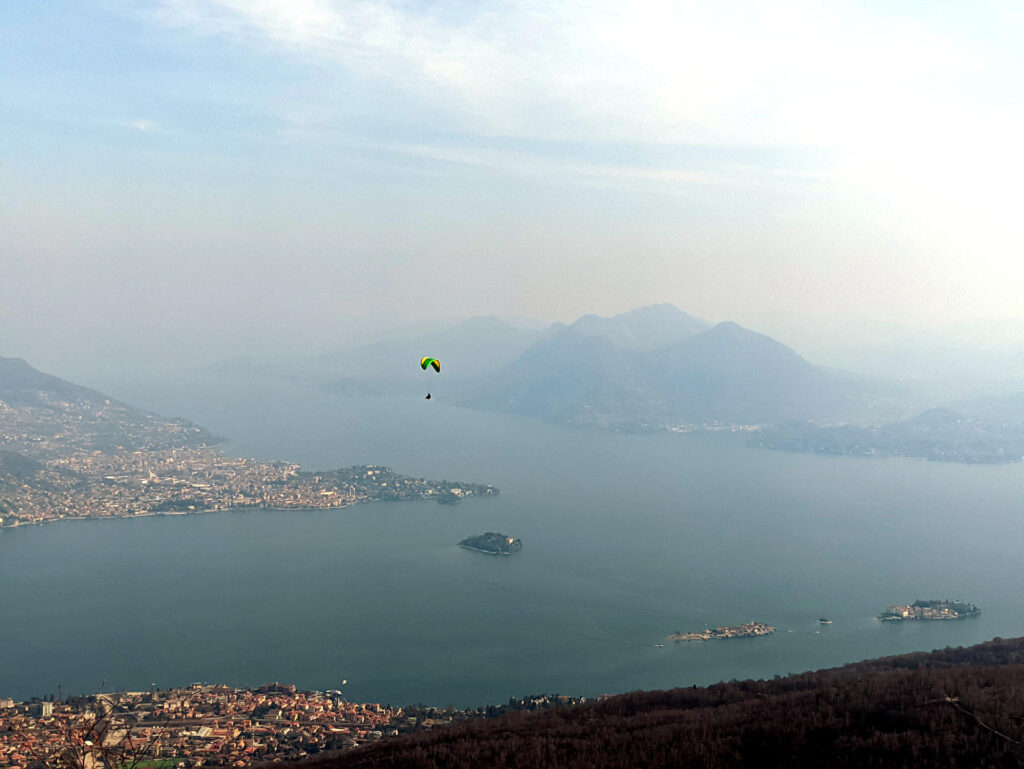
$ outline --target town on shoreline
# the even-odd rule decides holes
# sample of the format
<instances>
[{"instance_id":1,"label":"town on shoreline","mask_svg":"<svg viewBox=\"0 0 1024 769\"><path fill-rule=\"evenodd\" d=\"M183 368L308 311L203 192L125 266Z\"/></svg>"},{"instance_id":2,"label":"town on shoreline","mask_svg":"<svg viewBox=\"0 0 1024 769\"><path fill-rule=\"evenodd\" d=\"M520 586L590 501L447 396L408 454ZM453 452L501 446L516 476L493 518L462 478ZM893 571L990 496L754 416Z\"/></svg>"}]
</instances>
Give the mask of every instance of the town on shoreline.
<instances>
[{"instance_id":1,"label":"town on shoreline","mask_svg":"<svg viewBox=\"0 0 1024 769\"><path fill-rule=\"evenodd\" d=\"M408 477L381 465L359 465L336 470L311 472L292 462L226 457L215 445L217 439L203 429L182 420L166 420L111 401L66 400L40 391L32 405L12 405L0 400L0 528L65 520L117 518L253 509L338 509L365 502L429 499L452 501L498 494L496 486Z\"/></svg>"},{"instance_id":2,"label":"town on shoreline","mask_svg":"<svg viewBox=\"0 0 1024 769\"><path fill-rule=\"evenodd\" d=\"M130 744L146 746L143 766L151 765L169 769L193 769L204 766L238 766L275 761L294 760L328 750L344 750L401 734L434 729L462 721L500 716L507 712L579 705L588 698L559 695L536 695L510 699L506 705L460 709L419 706L398 707L345 701L340 690L321 692L299 690L295 685L272 683L251 690L199 683L180 688L59 698L35 698L23 703L0 697L0 766L12 769L46 763L67 750L69 737L103 734L104 749L116 756L120 749Z\"/></svg>"}]
</instances>

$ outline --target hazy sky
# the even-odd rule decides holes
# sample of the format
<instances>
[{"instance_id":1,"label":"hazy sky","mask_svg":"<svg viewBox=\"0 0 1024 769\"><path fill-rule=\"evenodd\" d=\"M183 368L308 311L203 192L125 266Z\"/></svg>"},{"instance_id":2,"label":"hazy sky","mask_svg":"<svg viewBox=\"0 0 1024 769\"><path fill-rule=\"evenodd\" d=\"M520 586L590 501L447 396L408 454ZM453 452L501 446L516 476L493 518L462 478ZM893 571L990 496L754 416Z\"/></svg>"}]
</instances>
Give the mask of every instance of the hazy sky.
<instances>
[{"instance_id":1,"label":"hazy sky","mask_svg":"<svg viewBox=\"0 0 1024 769\"><path fill-rule=\"evenodd\" d=\"M588 311L608 315L664 300L712 321L731 319L750 326L859 320L929 323L972 318L1024 318L1024 148L1024 6L1019 2L695 2L328 0L51 0L0 5L0 353L42 361L196 348L196 357L264 342L268 349L319 347L369 315L397 323L424 316L489 314L569 321Z\"/></svg>"}]
</instances>

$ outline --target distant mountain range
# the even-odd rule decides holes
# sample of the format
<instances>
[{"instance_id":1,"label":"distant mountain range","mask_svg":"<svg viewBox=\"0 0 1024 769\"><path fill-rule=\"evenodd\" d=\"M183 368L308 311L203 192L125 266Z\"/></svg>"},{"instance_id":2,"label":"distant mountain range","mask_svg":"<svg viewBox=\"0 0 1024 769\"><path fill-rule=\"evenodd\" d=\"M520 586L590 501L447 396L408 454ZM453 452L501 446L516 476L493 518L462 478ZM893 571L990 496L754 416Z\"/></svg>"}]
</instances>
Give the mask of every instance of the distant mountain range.
<instances>
[{"instance_id":1,"label":"distant mountain range","mask_svg":"<svg viewBox=\"0 0 1024 769\"><path fill-rule=\"evenodd\" d=\"M729 321L712 325L667 303L641 308L612 317L585 315L571 324L556 323L545 329L517 327L491 316L472 318L407 338L351 344L330 354L291 360L235 360L217 367L218 375L286 378L328 391L356 395L398 394L421 397L429 391L441 403L535 417L556 423L631 431L699 429L703 426L780 425L796 421L826 425L897 422L931 407L949 404L966 415L993 421L1001 419L1024 422L1024 395L949 403L951 396L920 381L909 384L816 366L779 341ZM15 359L0 359L0 388L7 379L11 397L31 400L35 377L47 377ZM77 398L99 398L101 394L52 378L48 386ZM442 372L422 371L417 363L425 355L442 360Z\"/></svg>"},{"instance_id":2,"label":"distant mountain range","mask_svg":"<svg viewBox=\"0 0 1024 769\"><path fill-rule=\"evenodd\" d=\"M705 331L712 327L708 322L693 317L671 304L660 304L641 308L609 318L589 314L583 316L568 327L558 323L551 328L554 332L569 327L578 335L586 337L599 337L605 339L615 347L626 350L647 351L668 347Z\"/></svg>"},{"instance_id":3,"label":"distant mountain range","mask_svg":"<svg viewBox=\"0 0 1024 769\"><path fill-rule=\"evenodd\" d=\"M612 317L586 315L569 325L557 323L544 330L516 328L493 317L475 318L407 340L368 343L309 360L275 374L313 383L326 390L356 395L432 391L446 403L541 418L556 423L643 431L664 429L685 424L771 424L794 419L842 421L872 417L878 419L909 414L906 388L880 380L815 367L788 347L767 336L729 322L712 325L667 303L638 309ZM420 371L417 361L426 354L442 360L441 375Z\"/></svg>"},{"instance_id":4,"label":"distant mountain range","mask_svg":"<svg viewBox=\"0 0 1024 769\"><path fill-rule=\"evenodd\" d=\"M555 327L504 367L467 385L460 393L463 405L542 418L553 422L644 430L689 423L765 424L794 419L843 419L864 411L873 396L886 389L876 381L816 368L782 343L728 321L711 326L669 305L658 305L611 318L584 317L570 326ZM899 388L891 387L887 397L896 398Z\"/></svg>"}]
</instances>

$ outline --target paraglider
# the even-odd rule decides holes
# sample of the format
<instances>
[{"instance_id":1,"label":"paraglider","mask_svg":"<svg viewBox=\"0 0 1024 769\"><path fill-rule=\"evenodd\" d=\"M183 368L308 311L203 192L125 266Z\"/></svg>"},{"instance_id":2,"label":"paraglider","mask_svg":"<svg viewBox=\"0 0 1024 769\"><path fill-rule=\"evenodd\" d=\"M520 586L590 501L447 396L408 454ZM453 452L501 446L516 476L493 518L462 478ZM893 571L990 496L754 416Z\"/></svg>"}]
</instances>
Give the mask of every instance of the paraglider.
<instances>
[{"instance_id":1,"label":"paraglider","mask_svg":"<svg viewBox=\"0 0 1024 769\"><path fill-rule=\"evenodd\" d=\"M428 367L433 368L436 373L440 373L441 369L440 361L435 358L429 357L423 357L420 363L422 370L427 371ZM432 396L428 391L425 397L426 400L430 400Z\"/></svg>"}]
</instances>

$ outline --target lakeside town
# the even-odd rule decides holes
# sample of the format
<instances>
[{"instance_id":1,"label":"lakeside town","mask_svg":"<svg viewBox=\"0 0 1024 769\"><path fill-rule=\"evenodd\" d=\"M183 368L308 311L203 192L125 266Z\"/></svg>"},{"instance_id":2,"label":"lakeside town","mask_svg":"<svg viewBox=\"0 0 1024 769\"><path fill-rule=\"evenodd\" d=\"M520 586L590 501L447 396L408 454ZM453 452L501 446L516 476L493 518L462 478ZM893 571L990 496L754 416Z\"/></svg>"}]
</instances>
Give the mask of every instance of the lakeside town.
<instances>
[{"instance_id":1,"label":"lakeside town","mask_svg":"<svg viewBox=\"0 0 1024 769\"><path fill-rule=\"evenodd\" d=\"M61 520L183 514L256 508L281 509L342 508L363 502L432 499L448 502L499 493L494 486L406 477L385 466L363 465L322 472L305 471L296 463L227 457L216 446L217 439L203 429L182 420L166 420L108 400L97 403L79 399L68 400L52 393L34 392L31 404L12 405L0 399L0 527L10 527Z\"/></svg>"},{"instance_id":2,"label":"lakeside town","mask_svg":"<svg viewBox=\"0 0 1024 769\"><path fill-rule=\"evenodd\" d=\"M402 708L346 701L339 690L320 692L298 690L296 686L274 683L251 690L197 683L183 688L16 702L0 697L0 769L21 769L50 764L75 744L81 752L81 765L102 765L104 757L122 765L186 769L208 766L238 766L295 759L329 750L344 750L401 734L435 729L462 721L499 716L512 711L571 706L585 703L587 698L545 694L510 700L506 705L463 709L416 706Z\"/></svg>"},{"instance_id":3,"label":"lakeside town","mask_svg":"<svg viewBox=\"0 0 1024 769\"><path fill-rule=\"evenodd\" d=\"M837 456L880 457L914 457L931 461L970 464L1004 464L1021 462L1024 458L1024 427L1012 421L979 419L947 408L935 408L902 421L878 425L820 425L810 422L794 422L767 427L749 438L748 445L766 449Z\"/></svg>"}]
</instances>

